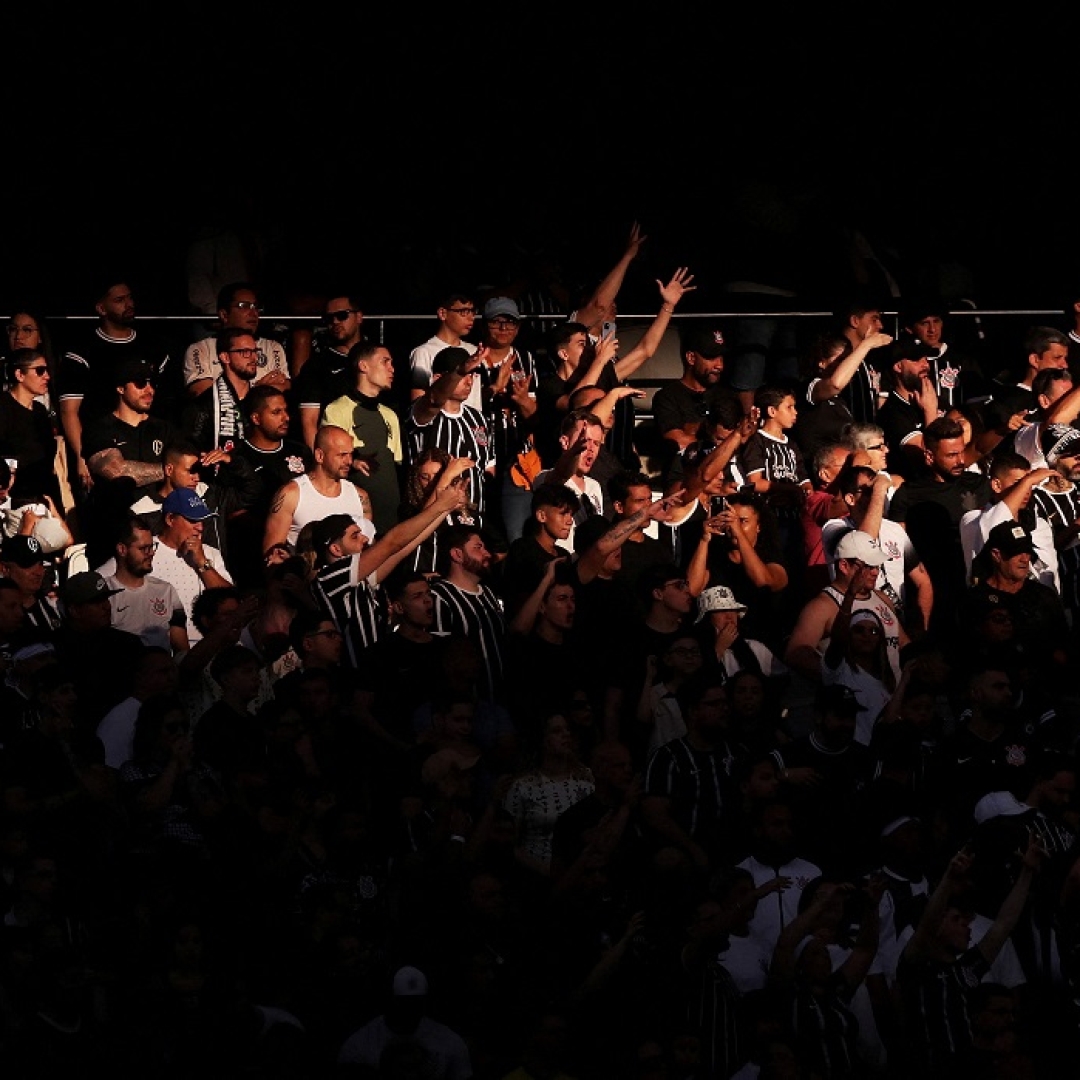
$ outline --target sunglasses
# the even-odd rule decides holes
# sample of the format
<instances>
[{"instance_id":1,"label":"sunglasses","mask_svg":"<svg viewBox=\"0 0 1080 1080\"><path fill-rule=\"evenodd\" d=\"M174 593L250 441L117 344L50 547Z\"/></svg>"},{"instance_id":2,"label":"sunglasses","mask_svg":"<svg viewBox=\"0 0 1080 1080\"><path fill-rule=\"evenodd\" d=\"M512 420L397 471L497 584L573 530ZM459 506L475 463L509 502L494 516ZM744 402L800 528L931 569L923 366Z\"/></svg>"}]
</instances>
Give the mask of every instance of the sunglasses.
<instances>
[{"instance_id":1,"label":"sunglasses","mask_svg":"<svg viewBox=\"0 0 1080 1080\"><path fill-rule=\"evenodd\" d=\"M44 365L36 366L22 369L25 375L32 373L40 378L48 373L48 368Z\"/></svg>"},{"instance_id":2,"label":"sunglasses","mask_svg":"<svg viewBox=\"0 0 1080 1080\"><path fill-rule=\"evenodd\" d=\"M135 379L129 380L130 384L137 390L142 390L148 387L153 388L153 381L146 377L140 377Z\"/></svg>"},{"instance_id":3,"label":"sunglasses","mask_svg":"<svg viewBox=\"0 0 1080 1080\"><path fill-rule=\"evenodd\" d=\"M332 322L344 322L349 316L357 313L357 309L347 308L325 313L323 321L328 324Z\"/></svg>"}]
</instances>

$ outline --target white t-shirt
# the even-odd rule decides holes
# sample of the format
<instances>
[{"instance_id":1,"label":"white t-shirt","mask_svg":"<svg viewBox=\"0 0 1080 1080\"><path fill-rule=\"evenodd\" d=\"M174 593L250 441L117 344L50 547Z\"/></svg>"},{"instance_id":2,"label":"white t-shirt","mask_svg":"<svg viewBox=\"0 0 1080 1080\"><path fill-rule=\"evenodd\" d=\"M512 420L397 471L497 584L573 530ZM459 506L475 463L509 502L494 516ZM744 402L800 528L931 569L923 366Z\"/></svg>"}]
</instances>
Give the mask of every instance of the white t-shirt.
<instances>
[{"instance_id":1,"label":"white t-shirt","mask_svg":"<svg viewBox=\"0 0 1080 1080\"><path fill-rule=\"evenodd\" d=\"M195 342L189 346L185 352L183 363L183 374L185 387L199 379L218 379L222 370L218 357L215 337L208 337ZM263 337L256 337L258 351L257 372L254 380L255 384L266 375L276 371L288 379L290 375L286 356L283 346L275 340Z\"/></svg>"},{"instance_id":2,"label":"white t-shirt","mask_svg":"<svg viewBox=\"0 0 1080 1080\"><path fill-rule=\"evenodd\" d=\"M176 549L168 546L160 540L153 559L152 576L172 585L177 593L188 621L188 638L191 646L203 637L191 618L192 606L195 600L205 589L199 574L180 557ZM213 564L215 570L231 585L232 581L219 549L203 544L204 556ZM96 569L105 579L115 575L116 569L115 558L111 558Z\"/></svg>"},{"instance_id":3,"label":"white t-shirt","mask_svg":"<svg viewBox=\"0 0 1080 1080\"><path fill-rule=\"evenodd\" d=\"M905 603L907 587L906 574L921 561L904 527L897 522L883 517L878 536L879 545L886 559L879 573L875 588L889 596L903 609ZM848 531L857 527L853 519L848 517L828 519L822 526L822 544L831 580L835 580L836 564L835 549L841 537Z\"/></svg>"}]
</instances>

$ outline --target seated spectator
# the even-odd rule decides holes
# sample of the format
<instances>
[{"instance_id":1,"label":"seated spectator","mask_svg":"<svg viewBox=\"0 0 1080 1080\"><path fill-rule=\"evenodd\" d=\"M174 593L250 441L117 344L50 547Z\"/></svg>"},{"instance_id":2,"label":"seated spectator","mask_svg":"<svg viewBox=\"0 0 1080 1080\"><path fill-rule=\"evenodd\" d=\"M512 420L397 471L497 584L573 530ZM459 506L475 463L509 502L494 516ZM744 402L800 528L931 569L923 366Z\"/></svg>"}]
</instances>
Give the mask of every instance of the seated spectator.
<instances>
[{"instance_id":1,"label":"seated spectator","mask_svg":"<svg viewBox=\"0 0 1080 1080\"><path fill-rule=\"evenodd\" d=\"M175 586L152 575L154 556L157 546L147 520L131 514L115 547L115 572L104 579L111 590L112 626L138 634L144 644L165 649L171 654L182 654L188 650L188 617Z\"/></svg>"}]
</instances>

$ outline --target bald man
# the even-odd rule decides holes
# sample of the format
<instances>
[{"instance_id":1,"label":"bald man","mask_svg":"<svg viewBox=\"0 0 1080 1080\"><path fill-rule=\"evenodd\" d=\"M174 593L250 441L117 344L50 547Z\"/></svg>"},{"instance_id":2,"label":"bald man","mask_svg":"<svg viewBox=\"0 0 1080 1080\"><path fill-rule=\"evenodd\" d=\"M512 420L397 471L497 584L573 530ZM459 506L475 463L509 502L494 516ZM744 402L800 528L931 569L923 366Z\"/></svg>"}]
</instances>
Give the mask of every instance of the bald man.
<instances>
[{"instance_id":1,"label":"bald man","mask_svg":"<svg viewBox=\"0 0 1080 1080\"><path fill-rule=\"evenodd\" d=\"M360 490L348 479L352 466L353 437L341 427L326 424L317 431L314 448L315 465L312 469L280 487L273 498L263 537L263 552L267 552L276 544L287 542L294 550L300 532L307 523L322 519L332 514L349 514L360 524L369 518ZM368 520L365 529L372 529Z\"/></svg>"}]
</instances>

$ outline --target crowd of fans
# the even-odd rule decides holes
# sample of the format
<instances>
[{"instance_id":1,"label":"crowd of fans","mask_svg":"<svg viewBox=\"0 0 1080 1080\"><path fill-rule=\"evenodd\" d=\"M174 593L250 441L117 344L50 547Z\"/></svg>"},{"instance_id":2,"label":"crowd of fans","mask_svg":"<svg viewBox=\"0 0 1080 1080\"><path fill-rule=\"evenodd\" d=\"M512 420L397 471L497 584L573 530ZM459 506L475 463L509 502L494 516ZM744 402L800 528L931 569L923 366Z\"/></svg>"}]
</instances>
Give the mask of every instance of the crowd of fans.
<instances>
[{"instance_id":1,"label":"crowd of fans","mask_svg":"<svg viewBox=\"0 0 1080 1080\"><path fill-rule=\"evenodd\" d=\"M317 333L267 331L256 282L223 282L212 322L180 343L138 320L129 280L103 280L94 298L98 319L54 343L37 312L11 314L0 408L0 1053L7 1076L446 1077L455 1079L1045 1076L1080 1050L1080 865L1076 859L1077 616L1080 611L1079 317L1031 328L1014 355L991 358L955 337L939 298L902 298L896 333L884 333L881 298L838 299L834 324L805 340L754 333L755 319L673 318L696 278L687 266L656 282L657 314L631 347L620 347L617 294L645 239L635 226L619 261L570 311L519 296L452 291L437 299L432 336L401 355L365 335L362 296L326 295ZM674 335L682 371L653 392L644 426L635 375Z\"/></svg>"}]
</instances>

